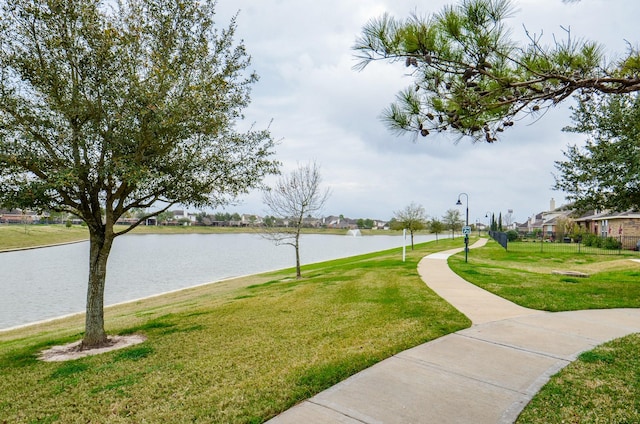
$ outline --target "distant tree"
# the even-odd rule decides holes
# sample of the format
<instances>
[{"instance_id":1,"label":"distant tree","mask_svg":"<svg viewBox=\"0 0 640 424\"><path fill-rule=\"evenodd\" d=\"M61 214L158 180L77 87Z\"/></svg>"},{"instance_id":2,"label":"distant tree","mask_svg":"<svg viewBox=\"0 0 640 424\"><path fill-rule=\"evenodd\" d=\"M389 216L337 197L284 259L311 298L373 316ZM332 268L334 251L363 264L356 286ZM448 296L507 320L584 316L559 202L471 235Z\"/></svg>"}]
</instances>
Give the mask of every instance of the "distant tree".
<instances>
[{"instance_id":1,"label":"distant tree","mask_svg":"<svg viewBox=\"0 0 640 424\"><path fill-rule=\"evenodd\" d=\"M414 250L414 235L416 231L419 231L425 228L428 219L424 207L413 202L402 210L394 212L393 227L390 228L396 230L406 229L410 233L411 243L411 249Z\"/></svg>"},{"instance_id":2,"label":"distant tree","mask_svg":"<svg viewBox=\"0 0 640 424\"><path fill-rule=\"evenodd\" d=\"M455 6L445 6L441 12L426 16L415 14L406 19L396 19L386 14L367 23L353 47L360 62L354 68L361 70L374 61L402 62L410 71L413 81L410 87L398 94L397 101L383 112L383 119L390 129L400 134L409 133L426 136L433 132L449 132L478 141L494 142L501 132L513 126L524 115L541 116L545 111L575 94L583 101L588 101L594 93L619 94L640 91L640 52L629 43L629 52L620 59L605 56L603 46L573 36L568 29L564 40L555 37L550 47L543 43L542 36L527 32L528 42L518 45L510 35L505 20L513 15L515 8L510 0L462 0Z\"/></svg>"},{"instance_id":3,"label":"distant tree","mask_svg":"<svg viewBox=\"0 0 640 424\"><path fill-rule=\"evenodd\" d=\"M495 214L492 213L491 216L491 225L490 227L492 231L498 231L498 227L497 222L495 218Z\"/></svg>"},{"instance_id":4,"label":"distant tree","mask_svg":"<svg viewBox=\"0 0 640 424\"><path fill-rule=\"evenodd\" d=\"M374 222L372 219L363 219L361 218L357 220L357 227L360 229L369 229L373 228Z\"/></svg>"},{"instance_id":5,"label":"distant tree","mask_svg":"<svg viewBox=\"0 0 640 424\"><path fill-rule=\"evenodd\" d=\"M202 224L205 217L206 218L207 217L207 213L202 211L195 215L196 221L197 222L200 224Z\"/></svg>"},{"instance_id":6,"label":"distant tree","mask_svg":"<svg viewBox=\"0 0 640 424\"><path fill-rule=\"evenodd\" d=\"M500 211L497 225L498 229L498 231L502 232L503 231L502 218L502 214Z\"/></svg>"},{"instance_id":7,"label":"distant tree","mask_svg":"<svg viewBox=\"0 0 640 424\"><path fill-rule=\"evenodd\" d=\"M265 216L263 220L263 224L267 227L274 227L276 224L277 220L275 217L271 216Z\"/></svg>"},{"instance_id":8,"label":"distant tree","mask_svg":"<svg viewBox=\"0 0 640 424\"><path fill-rule=\"evenodd\" d=\"M429 227L430 231L436 235L436 243L438 240L438 234L443 232L445 230L445 226L443 222L434 217L429 223Z\"/></svg>"},{"instance_id":9,"label":"distant tree","mask_svg":"<svg viewBox=\"0 0 640 424\"><path fill-rule=\"evenodd\" d=\"M455 230L460 229L464 223L463 219L461 217L460 211L453 209L449 209L442 218L443 222L447 229L451 229L452 238L455 234Z\"/></svg>"},{"instance_id":10,"label":"distant tree","mask_svg":"<svg viewBox=\"0 0 640 424\"><path fill-rule=\"evenodd\" d=\"M322 190L320 186L322 181L319 167L314 161L300 166L289 174L279 178L275 185L264 192L263 201L271 214L280 217L290 219L290 226L285 228L265 226L263 236L279 245L291 245L295 248L296 268L296 278L301 278L299 247L300 245L300 236L305 216L319 212L324 206L330 194L329 188Z\"/></svg>"},{"instance_id":11,"label":"distant tree","mask_svg":"<svg viewBox=\"0 0 640 424\"><path fill-rule=\"evenodd\" d=\"M160 212L157 216L157 220L159 223L166 224L173 221L174 220L174 216L172 212L168 211L162 211L164 212Z\"/></svg>"},{"instance_id":12,"label":"distant tree","mask_svg":"<svg viewBox=\"0 0 640 424\"><path fill-rule=\"evenodd\" d=\"M229 213L221 212L215 212L213 215L215 221L222 222L226 222L231 220L231 216Z\"/></svg>"},{"instance_id":13,"label":"distant tree","mask_svg":"<svg viewBox=\"0 0 640 424\"><path fill-rule=\"evenodd\" d=\"M250 88L257 76L245 70L251 64L242 43L234 45L235 21L220 31L213 22L215 2L152 0L93 1L78 0L54 1L13 0L1 2L0 45L0 203L35 209L65 211L77 215L87 224L90 236L89 272L83 349L103 346L109 342L104 326L104 296L107 262L115 238L176 204L199 206L223 205L260 184L263 176L277 171L277 162L271 160L273 141L268 131L236 132L235 127L249 101ZM129 227L113 228L118 219L134 208L148 208L153 205L161 205Z\"/></svg>"},{"instance_id":14,"label":"distant tree","mask_svg":"<svg viewBox=\"0 0 640 424\"><path fill-rule=\"evenodd\" d=\"M513 212L510 208L507 212L507 213L503 218L505 224L509 229L513 223Z\"/></svg>"},{"instance_id":15,"label":"distant tree","mask_svg":"<svg viewBox=\"0 0 640 424\"><path fill-rule=\"evenodd\" d=\"M630 209L640 210L640 132L640 94L601 97L591 102L579 104L573 111L574 126L565 128L566 131L585 134L589 137L584 147L570 146L564 154L566 160L556 162L556 168L560 173L554 177L556 181L554 188L565 192L575 208L581 211L594 209L624 211Z\"/></svg>"}]
</instances>

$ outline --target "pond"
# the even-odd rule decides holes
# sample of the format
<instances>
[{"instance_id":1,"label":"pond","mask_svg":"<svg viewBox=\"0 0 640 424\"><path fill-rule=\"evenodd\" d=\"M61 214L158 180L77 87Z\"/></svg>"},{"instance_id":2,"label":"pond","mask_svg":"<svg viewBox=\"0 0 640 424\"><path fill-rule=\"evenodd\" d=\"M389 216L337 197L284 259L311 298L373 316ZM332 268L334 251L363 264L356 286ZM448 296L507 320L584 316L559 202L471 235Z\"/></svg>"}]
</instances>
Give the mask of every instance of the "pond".
<instances>
[{"instance_id":1,"label":"pond","mask_svg":"<svg viewBox=\"0 0 640 424\"><path fill-rule=\"evenodd\" d=\"M253 274L295 266L294 248L290 246L277 246L256 234L198 234L172 235L152 234L148 235L125 235L116 239L109 259L105 295L105 305L129 301L162 293L239 276ZM84 311L88 276L88 242L37 249L0 253L0 329L8 328ZM309 234L302 236L300 247L302 264L306 264L383 250L397 247L400 256L404 242L403 236L350 236ZM415 243L433 240L436 236L429 235L415 237ZM408 235L405 243L410 243Z\"/></svg>"}]
</instances>

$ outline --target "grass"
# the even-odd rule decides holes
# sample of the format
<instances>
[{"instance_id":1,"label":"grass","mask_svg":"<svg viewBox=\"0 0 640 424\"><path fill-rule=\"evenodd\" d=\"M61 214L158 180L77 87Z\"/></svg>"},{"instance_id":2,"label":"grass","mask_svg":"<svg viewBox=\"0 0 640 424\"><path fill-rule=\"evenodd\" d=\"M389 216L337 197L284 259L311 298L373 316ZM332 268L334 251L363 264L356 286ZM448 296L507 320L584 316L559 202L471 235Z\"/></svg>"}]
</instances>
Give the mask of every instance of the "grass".
<instances>
[{"instance_id":1,"label":"grass","mask_svg":"<svg viewBox=\"0 0 640 424\"><path fill-rule=\"evenodd\" d=\"M3 225L0 225L0 251L4 250L28 248L53 244L74 242L88 240L89 235L86 227L78 226L73 226L68 228L64 225Z\"/></svg>"},{"instance_id":2,"label":"grass","mask_svg":"<svg viewBox=\"0 0 640 424\"><path fill-rule=\"evenodd\" d=\"M149 337L145 343L127 349L65 363L41 363L35 356L44 348L77 340L81 335L83 322L78 316L0 334L0 422L35 423L213 422L236 423L259 423L352 374L402 350L468 326L470 322L427 288L416 275L417 260L429 253L460 246L460 239L421 244L401 263L399 249L321 263L303 267L304 279L295 280L291 269L222 282L107 309L108 331L113 334L141 333ZM472 250L466 264L462 253L449 258L450 266L465 279L524 306L551 311L640 306L640 264L628 260L639 254L603 255L526 252L506 252L491 240L485 248ZM635 334L603 345L582 355L550 380L523 411L517 423L640 423L640 335ZM589 278L577 278L550 274L555 269L584 272Z\"/></svg>"},{"instance_id":3,"label":"grass","mask_svg":"<svg viewBox=\"0 0 640 424\"><path fill-rule=\"evenodd\" d=\"M467 264L462 255L456 255L449 260L449 264L454 271L468 281L485 289L525 307L553 312L586 309L640 307L640 264L628 259L640 259L638 252L626 252L619 255L603 255L563 253L516 252L506 251L495 242L489 241L484 248L470 251ZM553 270L576 271L590 275L586 278L552 274Z\"/></svg>"},{"instance_id":4,"label":"grass","mask_svg":"<svg viewBox=\"0 0 640 424\"><path fill-rule=\"evenodd\" d=\"M81 337L82 317L72 318L0 334L0 422L23 423L57 423L194 422L255 423L262 422L302 400L385 358L408 348L469 326L469 321L425 286L417 274L417 261L428 253L449 248L459 241L442 240L421 245L402 262L399 249L310 265L303 268L303 279L295 281L292 269L227 281L107 309L108 331L112 334L145 334L149 340L130 348L64 363L42 363L35 358L43 348L76 340Z\"/></svg>"},{"instance_id":5,"label":"grass","mask_svg":"<svg viewBox=\"0 0 640 424\"><path fill-rule=\"evenodd\" d=\"M517 423L522 424L572 423L640 423L640 359L638 355L640 348L640 334L634 334L602 345L591 351L583 353L579 358L553 377L532 400L518 418Z\"/></svg>"},{"instance_id":6,"label":"grass","mask_svg":"<svg viewBox=\"0 0 640 424\"><path fill-rule=\"evenodd\" d=\"M508 252L491 240L484 248L471 251L465 264L463 254L450 257L449 263L452 269L468 281L523 306L548 311L557 311L605 308L640 307L640 264L629 260L639 258L637 253L629 252L614 256L605 255L558 253ZM574 423L640 423L640 333L609 342L583 354L574 362L555 375L551 379L524 409L516 423L523 424ZM578 278L550 274L554 269L587 273L589 278Z\"/></svg>"}]
</instances>

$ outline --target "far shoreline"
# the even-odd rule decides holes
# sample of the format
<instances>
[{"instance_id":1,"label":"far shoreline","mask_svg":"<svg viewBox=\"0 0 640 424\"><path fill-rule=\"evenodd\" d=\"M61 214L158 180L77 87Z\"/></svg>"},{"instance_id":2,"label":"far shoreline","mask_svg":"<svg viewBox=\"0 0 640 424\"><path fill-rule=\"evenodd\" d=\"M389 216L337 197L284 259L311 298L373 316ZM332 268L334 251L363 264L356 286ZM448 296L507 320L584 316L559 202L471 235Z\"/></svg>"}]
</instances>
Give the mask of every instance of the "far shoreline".
<instances>
[{"instance_id":1,"label":"far shoreline","mask_svg":"<svg viewBox=\"0 0 640 424\"><path fill-rule=\"evenodd\" d=\"M257 234L262 232L256 227L223 227L201 226L138 226L130 232L122 235L138 235L159 234L164 235L187 234ZM57 243L39 243L35 239L33 244L26 244L22 246L7 248L0 247L0 254L5 253L66 245L85 242L89 241L89 236L81 238ZM301 234L349 235L349 229L324 228L303 228ZM402 231L385 229L379 230L375 229L361 229L361 236L390 235L403 235ZM28 224L33 225L37 228L49 227L50 228L63 227L63 224ZM425 231L418 231L415 235L428 235L433 233ZM74 225L73 228L82 228L82 226Z\"/></svg>"}]
</instances>

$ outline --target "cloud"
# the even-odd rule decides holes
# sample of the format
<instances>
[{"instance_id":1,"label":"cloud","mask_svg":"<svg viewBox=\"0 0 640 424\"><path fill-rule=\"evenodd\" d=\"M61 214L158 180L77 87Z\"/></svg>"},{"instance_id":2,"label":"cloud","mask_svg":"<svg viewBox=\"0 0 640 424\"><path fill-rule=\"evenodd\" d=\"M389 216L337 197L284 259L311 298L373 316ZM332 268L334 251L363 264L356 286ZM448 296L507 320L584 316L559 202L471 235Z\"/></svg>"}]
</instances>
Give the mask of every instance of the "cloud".
<instances>
[{"instance_id":1,"label":"cloud","mask_svg":"<svg viewBox=\"0 0 640 424\"><path fill-rule=\"evenodd\" d=\"M438 134L413 139L409 136L397 137L384 127L379 118L381 113L394 99L397 92L413 82L402 64L372 63L361 73L351 69L356 62L351 49L365 22L386 12L397 17L408 17L412 11L422 15L440 11L443 5L455 3L442 0L419 4L406 0L310 1L285 0L218 0L218 22L222 26L239 10L236 38L244 41L260 80L253 89L251 106L246 110L247 122L263 127L269 124L274 138L281 139L276 156L283 164L282 172L289 172L299 164L311 160L318 161L326 185L333 189L324 213L360 218L388 219L411 202L422 204L430 216L440 217L455 205L458 194L465 191L469 196L470 221L482 220L487 212L504 213L513 208L515 220L521 222L533 214L548 209L552 196L558 205L564 202L564 194L552 191L554 162L563 159L562 152L568 144L583 143L584 136L561 132L563 127L570 124L569 102L549 111L537 121L526 118L504 133L500 142L474 144L465 139L456 144L454 137ZM606 45L608 56L612 58L626 50L626 39L635 44L637 40L636 16L640 15L640 1L624 0L614 3L597 0L584 0L578 4L565 3L560 0L516 0L516 13L509 21L514 39L523 40L527 37L525 29L542 37L545 44L566 38L568 28L572 38L588 38ZM230 209L248 213L262 213L261 194L255 191L242 199L243 203Z\"/></svg>"}]
</instances>

